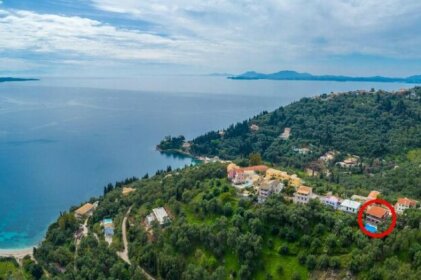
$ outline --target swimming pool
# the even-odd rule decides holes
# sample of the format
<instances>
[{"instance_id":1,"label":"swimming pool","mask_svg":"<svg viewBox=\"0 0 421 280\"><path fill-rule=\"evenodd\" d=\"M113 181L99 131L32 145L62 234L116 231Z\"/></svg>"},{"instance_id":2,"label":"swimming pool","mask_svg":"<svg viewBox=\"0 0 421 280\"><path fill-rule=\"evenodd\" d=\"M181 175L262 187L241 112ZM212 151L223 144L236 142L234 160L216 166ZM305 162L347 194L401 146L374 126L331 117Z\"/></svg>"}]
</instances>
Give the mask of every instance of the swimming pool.
<instances>
[{"instance_id":1,"label":"swimming pool","mask_svg":"<svg viewBox=\"0 0 421 280\"><path fill-rule=\"evenodd\" d=\"M366 224L365 227L366 230L372 233L376 233L377 231L377 227L373 225L369 224Z\"/></svg>"}]
</instances>

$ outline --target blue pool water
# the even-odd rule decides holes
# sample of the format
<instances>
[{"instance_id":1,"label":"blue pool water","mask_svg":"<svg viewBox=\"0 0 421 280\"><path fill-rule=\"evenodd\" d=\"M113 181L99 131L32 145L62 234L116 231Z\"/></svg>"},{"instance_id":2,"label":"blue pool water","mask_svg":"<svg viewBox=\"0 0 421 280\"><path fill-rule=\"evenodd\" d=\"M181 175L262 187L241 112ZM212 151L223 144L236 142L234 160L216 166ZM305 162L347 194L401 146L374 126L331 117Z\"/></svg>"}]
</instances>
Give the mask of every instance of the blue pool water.
<instances>
[{"instance_id":1,"label":"blue pool water","mask_svg":"<svg viewBox=\"0 0 421 280\"><path fill-rule=\"evenodd\" d=\"M366 224L365 227L366 230L372 233L376 233L377 231L377 227L373 225L369 224Z\"/></svg>"},{"instance_id":2,"label":"blue pool water","mask_svg":"<svg viewBox=\"0 0 421 280\"><path fill-rule=\"evenodd\" d=\"M56 219L60 212L102 193L105 184L133 176L141 177L147 172L151 174L168 166L179 167L192 163L191 159L179 156L162 155L155 151L155 146L164 136L184 134L188 139L213 129L220 129L265 110L271 110L303 97L334 91L377 88L396 89L409 85L396 84L278 81L240 81L228 80L221 77L176 76L168 77L145 76L132 79L90 79L42 78L40 82L0 83L0 248L20 248L37 244L42 238L49 224Z\"/></svg>"}]
</instances>

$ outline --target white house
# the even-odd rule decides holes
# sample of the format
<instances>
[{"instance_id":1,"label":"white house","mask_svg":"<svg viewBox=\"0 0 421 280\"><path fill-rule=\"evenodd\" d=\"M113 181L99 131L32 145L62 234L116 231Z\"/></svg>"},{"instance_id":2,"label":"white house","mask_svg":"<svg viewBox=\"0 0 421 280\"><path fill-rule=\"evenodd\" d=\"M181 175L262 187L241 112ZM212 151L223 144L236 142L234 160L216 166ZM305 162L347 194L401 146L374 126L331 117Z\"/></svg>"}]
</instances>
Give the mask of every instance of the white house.
<instances>
[{"instance_id":1,"label":"white house","mask_svg":"<svg viewBox=\"0 0 421 280\"><path fill-rule=\"evenodd\" d=\"M417 204L418 203L414 200L409 199L405 197L406 198L399 198L396 204L395 205L395 209L398 214L403 214L405 210L411 208L415 208Z\"/></svg>"},{"instance_id":2,"label":"white house","mask_svg":"<svg viewBox=\"0 0 421 280\"><path fill-rule=\"evenodd\" d=\"M330 195L328 196L326 196L322 201L324 204L329 206L333 208L333 209L337 209L338 208L340 204L340 200L336 196Z\"/></svg>"},{"instance_id":3,"label":"white house","mask_svg":"<svg viewBox=\"0 0 421 280\"><path fill-rule=\"evenodd\" d=\"M152 213L147 216L146 218L146 222L150 227L154 221L157 221L159 225L164 225L169 223L170 222L170 218L167 213L165 209L163 207L159 207L152 210Z\"/></svg>"},{"instance_id":4,"label":"white house","mask_svg":"<svg viewBox=\"0 0 421 280\"><path fill-rule=\"evenodd\" d=\"M339 209L340 210L344 212L353 213L357 213L361 205L359 202L347 199L346 199L340 204Z\"/></svg>"},{"instance_id":5,"label":"white house","mask_svg":"<svg viewBox=\"0 0 421 280\"><path fill-rule=\"evenodd\" d=\"M260 187L259 188L259 192L258 201L259 203L263 203L270 195L280 193L284 187L284 184L281 182L277 180L272 180L268 181L264 181Z\"/></svg>"},{"instance_id":6,"label":"white house","mask_svg":"<svg viewBox=\"0 0 421 280\"><path fill-rule=\"evenodd\" d=\"M349 156L348 158L341 162L338 162L337 165L342 166L340 167L347 168L354 167L358 165L359 161L360 160L358 156Z\"/></svg>"},{"instance_id":7,"label":"white house","mask_svg":"<svg viewBox=\"0 0 421 280\"><path fill-rule=\"evenodd\" d=\"M259 126L255 124L253 124L250 126L250 130L253 132L257 132L259 130Z\"/></svg>"},{"instance_id":8,"label":"white house","mask_svg":"<svg viewBox=\"0 0 421 280\"><path fill-rule=\"evenodd\" d=\"M334 151L328 151L328 152L321 156L320 157L319 159L325 162L328 162L334 159L336 155L336 152Z\"/></svg>"},{"instance_id":9,"label":"white house","mask_svg":"<svg viewBox=\"0 0 421 280\"><path fill-rule=\"evenodd\" d=\"M284 140L288 140L291 134L291 128L287 128L289 127L285 128L284 127L284 131L280 136L280 138Z\"/></svg>"},{"instance_id":10,"label":"white house","mask_svg":"<svg viewBox=\"0 0 421 280\"><path fill-rule=\"evenodd\" d=\"M307 147L303 147L301 148L293 148L293 151L298 152L300 154L305 155L311 152L311 149Z\"/></svg>"}]
</instances>

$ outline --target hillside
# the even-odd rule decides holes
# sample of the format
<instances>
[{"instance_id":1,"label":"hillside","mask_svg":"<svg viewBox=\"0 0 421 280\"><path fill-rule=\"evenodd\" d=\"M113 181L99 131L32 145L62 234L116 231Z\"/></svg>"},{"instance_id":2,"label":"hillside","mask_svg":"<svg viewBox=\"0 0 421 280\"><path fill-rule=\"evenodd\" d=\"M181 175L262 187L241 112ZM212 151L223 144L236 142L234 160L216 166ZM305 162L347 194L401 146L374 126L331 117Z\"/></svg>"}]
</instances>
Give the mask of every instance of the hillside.
<instances>
[{"instance_id":1,"label":"hillside","mask_svg":"<svg viewBox=\"0 0 421 280\"><path fill-rule=\"evenodd\" d=\"M122 184L107 187L105 196L98 199L99 205L88 222L89 231L79 244L74 240L74 232L85 219L75 219L73 213L64 213L49 229L45 240L35 254L39 264L55 279L144 279L144 270L157 279L320 279L328 276L332 279L419 279L421 275L421 238L418 226L421 220L420 211L409 211L401 217L394 233L385 239L375 240L364 236L359 230L354 216L334 211L313 200L308 206L299 206L286 200L280 195L274 195L261 205L240 197L226 179L226 165L216 163L196 166L174 171L161 171L151 178L146 178L124 185L135 190L128 195L122 195ZM153 225L148 231L144 220L155 207L165 207L172 221L166 226ZM117 257L117 252L123 249L121 227L124 215L128 217L128 234L130 266ZM115 225L115 233L111 247L105 242L100 223L105 218L112 218Z\"/></svg>"},{"instance_id":2,"label":"hillside","mask_svg":"<svg viewBox=\"0 0 421 280\"><path fill-rule=\"evenodd\" d=\"M215 156L232 159L242 156L247 157L252 152L259 152L267 160L275 163L287 160L292 153L291 147L313 146L318 153L333 149L363 157L383 157L394 154L399 154L415 147L421 147L421 88L414 89L400 94L384 92L368 93L353 92L341 94L322 95L316 98L304 98L299 101L278 109L273 112L265 112L246 121L232 125L225 130L223 135L214 131L193 139L191 150L193 154ZM291 129L291 136L286 142L279 137L286 127ZM258 130L254 131L250 128L253 124L258 126Z\"/></svg>"},{"instance_id":3,"label":"hillside","mask_svg":"<svg viewBox=\"0 0 421 280\"><path fill-rule=\"evenodd\" d=\"M360 77L342 76L334 75L314 75L307 73L302 73L294 71L289 70L285 70L274 73L266 74L253 71L249 71L239 75L232 75L227 78L237 80L258 80L262 79L269 80L290 80L313 81L331 81L346 82L350 81L357 82L389 82L412 83L421 83L421 75L416 75L402 78L392 77L384 77L380 76Z\"/></svg>"},{"instance_id":4,"label":"hillside","mask_svg":"<svg viewBox=\"0 0 421 280\"><path fill-rule=\"evenodd\" d=\"M270 113L266 112L221 131L210 132L189 142L182 136L165 138L157 147L162 151L180 152L231 159L243 166L267 163L273 167L297 173L306 185L311 187L315 196L306 205L293 203L297 186L283 180L284 188L260 202L260 179L264 180L263 175L255 172L259 193L252 187L243 187L231 183L227 176L227 164L219 162L198 165L175 170L158 171L150 178L147 174L140 180L133 178L105 187L103 196L93 199L77 210L73 207L49 227L45 240L34 254L38 263L33 270L57 279L245 279L421 279L421 210L410 209L399 215L396 228L389 236L375 240L364 235L358 227L356 215L335 210L323 204L323 198L328 192L345 199L355 194L366 196L370 190L378 190L383 198L394 204L402 194L418 200L421 196L421 87L397 93L377 92L355 92L325 95L315 98L306 98ZM93 209L91 217L76 215L87 205ZM104 237L105 225L112 223L112 237ZM318 175L303 172L309 168ZM331 155L333 160L321 160Z\"/></svg>"},{"instance_id":5,"label":"hillside","mask_svg":"<svg viewBox=\"0 0 421 280\"><path fill-rule=\"evenodd\" d=\"M391 93L382 91L372 92L353 92L324 95L313 98L304 98L299 101L271 112L264 112L248 120L238 123L220 131L211 131L190 141L188 146L179 147L196 156L218 157L247 163L250 154L257 153L269 164L277 164L294 169L298 172L310 167L320 171L325 169L331 176L325 180L335 181L346 187L343 191L358 188L368 190L377 187L386 194L395 195L400 194L421 198L420 179L421 171L407 160L406 153L421 146L421 88L417 87L410 90ZM359 157L359 165L347 172L334 164L345 159L349 154ZM318 159L328 151L337 151L335 161L327 166ZM167 141L173 140L182 138L167 138Z\"/></svg>"}]
</instances>

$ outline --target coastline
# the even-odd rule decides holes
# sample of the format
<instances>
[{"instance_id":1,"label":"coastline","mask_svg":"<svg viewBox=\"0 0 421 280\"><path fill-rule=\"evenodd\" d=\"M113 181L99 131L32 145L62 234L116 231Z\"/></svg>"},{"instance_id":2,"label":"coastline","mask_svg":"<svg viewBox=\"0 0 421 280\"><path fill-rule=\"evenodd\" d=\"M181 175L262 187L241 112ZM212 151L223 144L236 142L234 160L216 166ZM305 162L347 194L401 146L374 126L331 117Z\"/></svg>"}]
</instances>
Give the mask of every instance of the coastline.
<instances>
[{"instance_id":1,"label":"coastline","mask_svg":"<svg viewBox=\"0 0 421 280\"><path fill-rule=\"evenodd\" d=\"M30 246L22 248L0 248L0 258L14 258L18 260L20 260L29 255L32 259L33 257L33 251L39 246L37 245L32 245L34 246ZM201 160L197 157L187 152L185 152L181 150L171 149L173 150L162 150L157 147L156 150L164 154L166 153L171 154L179 154L183 156L191 158L195 161L200 162Z\"/></svg>"},{"instance_id":2,"label":"coastline","mask_svg":"<svg viewBox=\"0 0 421 280\"><path fill-rule=\"evenodd\" d=\"M183 156L188 157L199 163L218 162L225 163L229 163L232 161L230 160L223 160L216 156L212 157L212 158L205 156L200 156L194 155L189 152L179 149L168 149L164 150L156 146L156 150L163 154L178 154Z\"/></svg>"},{"instance_id":3,"label":"coastline","mask_svg":"<svg viewBox=\"0 0 421 280\"><path fill-rule=\"evenodd\" d=\"M191 158L195 160L200 161L200 157L198 157L188 152L184 151L180 149L168 149L164 150L156 146L156 150L161 153L166 154L178 154Z\"/></svg>"},{"instance_id":4,"label":"coastline","mask_svg":"<svg viewBox=\"0 0 421 280\"><path fill-rule=\"evenodd\" d=\"M33 246L21 248L10 248L4 249L0 248L0 258L14 258L18 260L20 260L29 255L32 259L33 257L33 251L38 247L37 245L33 245ZM212 159L202 156L197 156L190 153L182 150L180 149L175 149L163 150L156 146L156 150L164 154L178 154L192 159L197 162L206 162L210 160Z\"/></svg>"},{"instance_id":5,"label":"coastline","mask_svg":"<svg viewBox=\"0 0 421 280\"><path fill-rule=\"evenodd\" d=\"M19 259L23 259L24 257L28 255L31 257L33 256L33 249L37 247L35 246L31 247L30 247L18 249L0 249L0 257L11 257Z\"/></svg>"}]
</instances>

